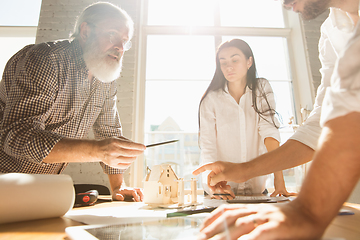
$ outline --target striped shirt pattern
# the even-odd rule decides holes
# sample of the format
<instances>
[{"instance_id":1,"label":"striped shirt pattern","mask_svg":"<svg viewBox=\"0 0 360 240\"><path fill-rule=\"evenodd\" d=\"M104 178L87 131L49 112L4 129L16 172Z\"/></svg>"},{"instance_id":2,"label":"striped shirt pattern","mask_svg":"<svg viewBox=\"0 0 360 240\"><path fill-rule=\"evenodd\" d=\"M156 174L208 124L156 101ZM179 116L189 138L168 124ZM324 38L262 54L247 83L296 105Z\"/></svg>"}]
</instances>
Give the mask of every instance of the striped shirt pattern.
<instances>
[{"instance_id":1,"label":"striped shirt pattern","mask_svg":"<svg viewBox=\"0 0 360 240\"><path fill-rule=\"evenodd\" d=\"M102 139L114 136L122 136L120 120L116 105L116 82L104 83L97 80L89 81L88 76L88 70L83 59L83 52L77 39L72 41L65 40L26 46L12 57L6 65L0 85L0 172L5 173L13 172L45 174L56 174L62 172L68 163L43 163L43 159L48 155L56 143L63 138L73 138L77 139L86 138L92 128L96 139ZM124 170L112 168L101 162L104 172L108 174L124 173Z\"/></svg>"}]
</instances>

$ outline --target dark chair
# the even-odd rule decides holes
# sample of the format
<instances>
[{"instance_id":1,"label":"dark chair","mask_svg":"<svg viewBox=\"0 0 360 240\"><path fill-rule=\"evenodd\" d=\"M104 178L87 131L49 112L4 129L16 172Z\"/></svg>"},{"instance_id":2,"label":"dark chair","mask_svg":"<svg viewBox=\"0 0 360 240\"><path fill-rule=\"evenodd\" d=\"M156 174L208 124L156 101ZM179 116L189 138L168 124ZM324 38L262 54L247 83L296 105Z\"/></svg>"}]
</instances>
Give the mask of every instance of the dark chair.
<instances>
[{"instance_id":1,"label":"dark chair","mask_svg":"<svg viewBox=\"0 0 360 240\"><path fill-rule=\"evenodd\" d=\"M81 193L88 192L86 191L93 190L97 190L100 196L101 195L111 195L109 188L103 185L95 184L74 184L75 192L76 194Z\"/></svg>"}]
</instances>

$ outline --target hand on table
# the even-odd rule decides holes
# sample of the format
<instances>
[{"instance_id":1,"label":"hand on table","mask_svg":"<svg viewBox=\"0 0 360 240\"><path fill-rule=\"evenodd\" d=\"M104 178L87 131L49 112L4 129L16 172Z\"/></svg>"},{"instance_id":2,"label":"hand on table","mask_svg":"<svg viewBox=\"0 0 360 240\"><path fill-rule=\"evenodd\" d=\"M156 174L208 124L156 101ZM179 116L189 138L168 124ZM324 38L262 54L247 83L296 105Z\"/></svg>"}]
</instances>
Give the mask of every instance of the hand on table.
<instances>
[{"instance_id":1,"label":"hand on table","mask_svg":"<svg viewBox=\"0 0 360 240\"><path fill-rule=\"evenodd\" d=\"M282 172L280 172L280 175L276 175L279 173L275 173L274 183L275 191L270 195L271 197L282 196L288 197L291 196L295 196L298 194L296 193L289 193L286 188L285 183Z\"/></svg>"},{"instance_id":2,"label":"hand on table","mask_svg":"<svg viewBox=\"0 0 360 240\"><path fill-rule=\"evenodd\" d=\"M112 199L116 201L122 201L131 200L136 202L140 202L143 201L144 196L141 188L122 188L114 191L113 191L112 195Z\"/></svg>"},{"instance_id":3,"label":"hand on table","mask_svg":"<svg viewBox=\"0 0 360 240\"><path fill-rule=\"evenodd\" d=\"M218 183L214 186L209 186L210 190L211 190L212 194L230 194L230 196L228 195L212 195L211 198L217 199L230 200L234 198L235 196L235 195L231 189L230 185L229 184L228 186L226 181L223 181ZM209 175L208 177L208 183L209 181Z\"/></svg>"},{"instance_id":4,"label":"hand on table","mask_svg":"<svg viewBox=\"0 0 360 240\"><path fill-rule=\"evenodd\" d=\"M280 204L232 205L223 205L216 209L204 222L197 239L214 239L219 240L223 239L258 240L293 239L317 239L321 237L326 227L313 220L312 216L305 214L303 208L297 206L294 201L290 203Z\"/></svg>"},{"instance_id":5,"label":"hand on table","mask_svg":"<svg viewBox=\"0 0 360 240\"><path fill-rule=\"evenodd\" d=\"M286 188L284 189L275 189L275 190L270 196L270 197L283 196L287 197L292 196L297 196L297 193L292 192L288 192L286 189Z\"/></svg>"}]
</instances>

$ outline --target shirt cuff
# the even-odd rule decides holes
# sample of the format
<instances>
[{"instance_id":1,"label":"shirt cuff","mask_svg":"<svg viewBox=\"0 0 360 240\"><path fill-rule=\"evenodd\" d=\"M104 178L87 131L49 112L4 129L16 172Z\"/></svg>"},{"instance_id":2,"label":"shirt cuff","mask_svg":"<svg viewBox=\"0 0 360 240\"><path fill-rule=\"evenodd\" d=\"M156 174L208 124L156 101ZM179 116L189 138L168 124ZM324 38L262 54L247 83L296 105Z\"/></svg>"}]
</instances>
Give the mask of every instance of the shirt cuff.
<instances>
[{"instance_id":1,"label":"shirt cuff","mask_svg":"<svg viewBox=\"0 0 360 240\"><path fill-rule=\"evenodd\" d=\"M115 174L122 174L127 170L125 169L119 169L111 167L102 162L100 162L101 167L103 168L103 172L106 174L110 175Z\"/></svg>"},{"instance_id":2,"label":"shirt cuff","mask_svg":"<svg viewBox=\"0 0 360 240\"><path fill-rule=\"evenodd\" d=\"M261 138L264 140L269 137L272 138L273 138L279 142L279 143L281 142L280 133L278 129L274 128L275 129L269 129L261 131L260 134Z\"/></svg>"},{"instance_id":3,"label":"shirt cuff","mask_svg":"<svg viewBox=\"0 0 360 240\"><path fill-rule=\"evenodd\" d=\"M289 139L295 140L302 143L307 146L315 150L317 149L317 143L322 130L320 126L319 125L319 121L315 122L308 123L306 121L305 124L299 127L297 130Z\"/></svg>"},{"instance_id":4,"label":"shirt cuff","mask_svg":"<svg viewBox=\"0 0 360 240\"><path fill-rule=\"evenodd\" d=\"M33 139L28 141L28 143L25 147L24 149L24 153L29 159L33 159L35 162L42 163L43 159L45 159L49 154L54 147L63 137L62 135L61 135L46 131L40 131Z\"/></svg>"},{"instance_id":5,"label":"shirt cuff","mask_svg":"<svg viewBox=\"0 0 360 240\"><path fill-rule=\"evenodd\" d=\"M360 112L360 90L341 90L335 91L331 88L327 88L323 104L321 117L320 124L323 127L326 122L335 118L340 117L352 112Z\"/></svg>"}]
</instances>

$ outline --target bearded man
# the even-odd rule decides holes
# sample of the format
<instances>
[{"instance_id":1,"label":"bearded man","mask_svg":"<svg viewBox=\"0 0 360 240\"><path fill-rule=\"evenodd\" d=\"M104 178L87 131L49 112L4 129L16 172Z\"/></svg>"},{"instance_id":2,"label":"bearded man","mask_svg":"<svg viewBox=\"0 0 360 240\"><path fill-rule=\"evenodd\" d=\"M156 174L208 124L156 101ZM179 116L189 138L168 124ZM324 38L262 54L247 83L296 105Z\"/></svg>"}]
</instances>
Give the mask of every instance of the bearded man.
<instances>
[{"instance_id":1,"label":"bearded man","mask_svg":"<svg viewBox=\"0 0 360 240\"><path fill-rule=\"evenodd\" d=\"M120 120L116 105L116 79L120 76L123 53L131 47L131 39L133 32L133 21L124 10L110 3L97 3L87 7L78 18L73 35L71 39L26 46L12 57L6 65L0 85L0 173L8 173L12 172L40 174L60 174L69 162L100 162L104 172L108 175L114 200L123 200L127 197L133 197L135 201L142 201L143 195L140 189L123 188L123 173L126 169L146 147L142 144L133 142L123 137ZM91 129L94 131L95 140L85 139Z\"/></svg>"}]
</instances>

